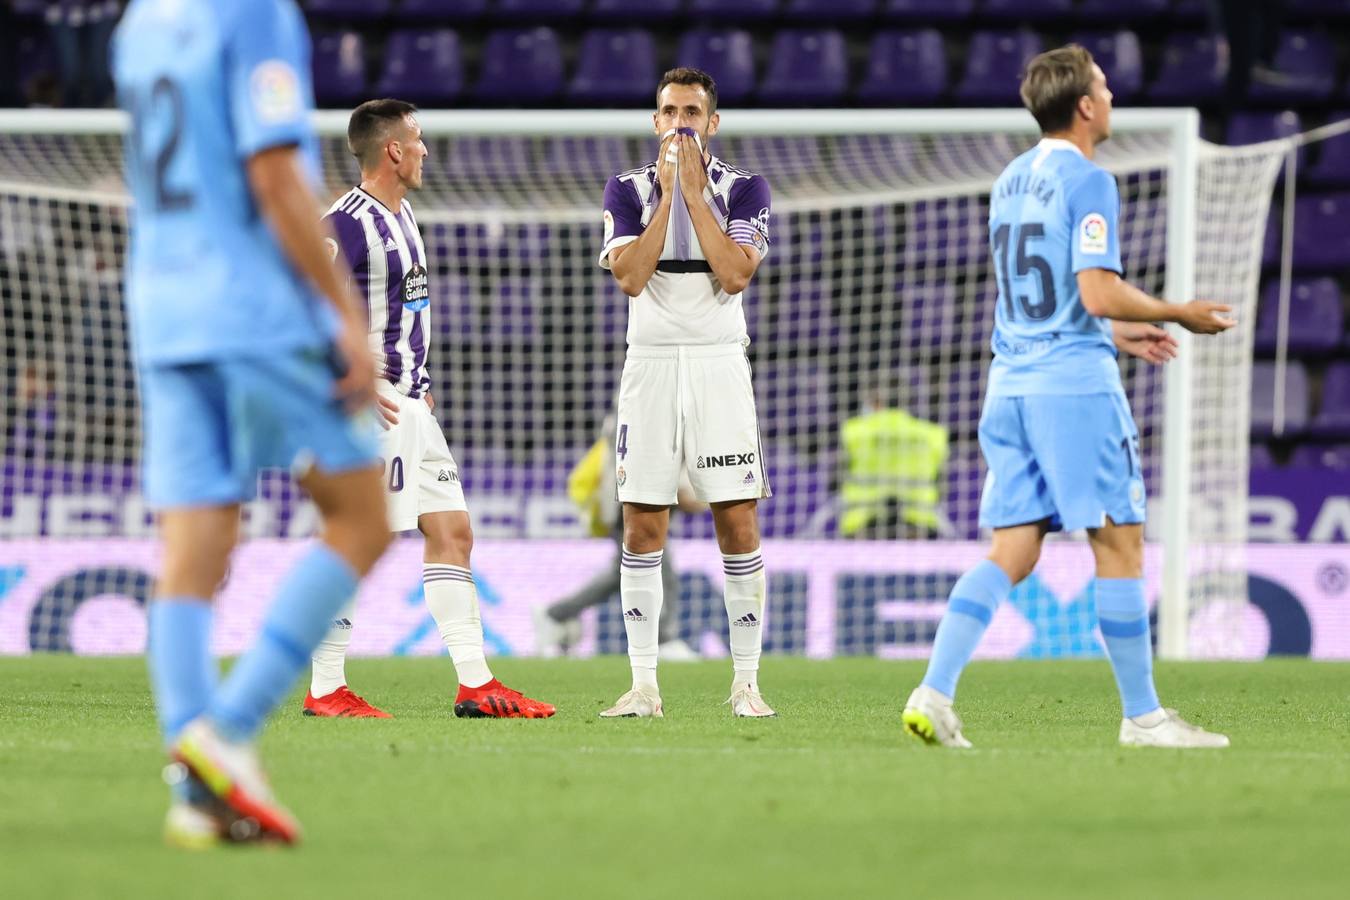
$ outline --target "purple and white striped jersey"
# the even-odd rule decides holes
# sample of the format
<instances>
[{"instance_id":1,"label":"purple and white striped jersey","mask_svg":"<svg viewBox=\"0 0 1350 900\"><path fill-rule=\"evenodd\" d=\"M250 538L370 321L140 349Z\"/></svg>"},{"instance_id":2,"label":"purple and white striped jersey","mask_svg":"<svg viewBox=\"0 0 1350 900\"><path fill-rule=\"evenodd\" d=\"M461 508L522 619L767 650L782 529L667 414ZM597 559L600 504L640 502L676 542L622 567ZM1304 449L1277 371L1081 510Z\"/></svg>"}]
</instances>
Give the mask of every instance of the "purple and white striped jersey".
<instances>
[{"instance_id":1,"label":"purple and white striped jersey","mask_svg":"<svg viewBox=\"0 0 1350 900\"><path fill-rule=\"evenodd\" d=\"M431 389L426 364L431 330L428 275L424 245L409 203L405 199L396 213L358 186L337 199L324 217L338 238L329 248L334 258L341 251L351 269L357 289L366 300L369 326L369 347L375 358L376 372L405 395L416 399Z\"/></svg>"}]
</instances>

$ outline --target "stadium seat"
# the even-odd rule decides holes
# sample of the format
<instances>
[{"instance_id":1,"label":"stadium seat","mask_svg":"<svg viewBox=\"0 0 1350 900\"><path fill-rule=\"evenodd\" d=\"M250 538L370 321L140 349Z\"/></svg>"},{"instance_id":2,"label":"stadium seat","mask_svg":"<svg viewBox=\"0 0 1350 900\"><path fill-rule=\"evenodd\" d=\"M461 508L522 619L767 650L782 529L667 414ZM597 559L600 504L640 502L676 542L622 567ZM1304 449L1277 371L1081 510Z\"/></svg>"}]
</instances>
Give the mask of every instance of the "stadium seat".
<instances>
[{"instance_id":1,"label":"stadium seat","mask_svg":"<svg viewBox=\"0 0 1350 900\"><path fill-rule=\"evenodd\" d=\"M747 31L736 29L696 29L685 33L679 42L674 63L678 66L692 66L708 72L717 83L719 102L732 105L745 101L754 92L755 82L753 40Z\"/></svg>"},{"instance_id":2,"label":"stadium seat","mask_svg":"<svg viewBox=\"0 0 1350 900\"><path fill-rule=\"evenodd\" d=\"M1350 131L1312 145L1309 149L1315 156L1315 160L1307 170L1300 173L1310 184L1335 187L1350 186ZM1331 114L1328 118L1328 123L1350 120L1350 110Z\"/></svg>"},{"instance_id":3,"label":"stadium seat","mask_svg":"<svg viewBox=\"0 0 1350 900\"><path fill-rule=\"evenodd\" d=\"M1012 105L1019 102L1018 93L1022 71L1029 60L1043 49L1041 38L1034 32L1024 29L1016 31L977 31L972 36L967 55L968 62L965 75L954 93L964 103L986 105Z\"/></svg>"},{"instance_id":4,"label":"stadium seat","mask_svg":"<svg viewBox=\"0 0 1350 900\"><path fill-rule=\"evenodd\" d=\"M646 159L633 156L627 139L620 137L561 135L546 140L541 163L542 170L544 174L575 175L578 169L578 160L586 160L587 172L605 173L603 178L629 170L653 160L656 155L657 144L653 136L650 146L650 157Z\"/></svg>"},{"instance_id":5,"label":"stadium seat","mask_svg":"<svg viewBox=\"0 0 1350 900\"><path fill-rule=\"evenodd\" d=\"M1308 429L1310 435L1322 438L1350 438L1350 362L1337 362L1328 367L1323 378L1320 409Z\"/></svg>"},{"instance_id":6,"label":"stadium seat","mask_svg":"<svg viewBox=\"0 0 1350 900\"><path fill-rule=\"evenodd\" d=\"M1223 95L1227 73L1227 56L1220 52L1220 42L1211 34L1173 34L1165 41L1160 71L1147 92L1148 99L1165 104L1201 104L1215 101Z\"/></svg>"},{"instance_id":7,"label":"stadium seat","mask_svg":"<svg viewBox=\"0 0 1350 900\"><path fill-rule=\"evenodd\" d=\"M494 16L500 19L518 23L537 22L574 17L582 12L586 0L497 0L491 11Z\"/></svg>"},{"instance_id":8,"label":"stadium seat","mask_svg":"<svg viewBox=\"0 0 1350 900\"><path fill-rule=\"evenodd\" d=\"M1292 353L1301 355L1324 354L1338 351L1341 347L1344 318L1339 286L1332 277L1295 279L1291 285L1288 327L1288 348ZM1273 278L1262 292L1256 328L1255 345L1258 352L1269 353L1277 348L1280 282Z\"/></svg>"},{"instance_id":9,"label":"stadium seat","mask_svg":"<svg viewBox=\"0 0 1350 900\"><path fill-rule=\"evenodd\" d=\"M945 94L947 87L947 55L942 35L933 28L914 31L883 31L872 39L865 77L858 90L859 99L869 104L903 106L935 103Z\"/></svg>"},{"instance_id":10,"label":"stadium seat","mask_svg":"<svg viewBox=\"0 0 1350 900\"><path fill-rule=\"evenodd\" d=\"M658 22L676 18L679 14L682 0L594 0L590 12L590 17L597 22L614 23L643 23Z\"/></svg>"},{"instance_id":11,"label":"stadium seat","mask_svg":"<svg viewBox=\"0 0 1350 900\"><path fill-rule=\"evenodd\" d=\"M490 32L483 49L480 76L474 90L475 99L489 104L541 102L553 98L560 92L563 82L563 58L558 36L552 29L543 26L529 29L509 29Z\"/></svg>"},{"instance_id":12,"label":"stadium seat","mask_svg":"<svg viewBox=\"0 0 1350 900\"><path fill-rule=\"evenodd\" d=\"M317 102L321 105L349 105L364 99L367 92L363 38L357 31L347 31L316 36L313 44L312 67Z\"/></svg>"},{"instance_id":13,"label":"stadium seat","mask_svg":"<svg viewBox=\"0 0 1350 900\"><path fill-rule=\"evenodd\" d=\"M463 21L477 18L483 15L488 8L488 0L401 0L394 11L394 17L402 21L421 22Z\"/></svg>"},{"instance_id":14,"label":"stadium seat","mask_svg":"<svg viewBox=\"0 0 1350 900\"><path fill-rule=\"evenodd\" d=\"M464 87L463 63L459 37L452 29L427 30L408 29L391 32L385 49L385 67L377 87L378 93L426 105L447 104L457 99Z\"/></svg>"},{"instance_id":15,"label":"stadium seat","mask_svg":"<svg viewBox=\"0 0 1350 900\"><path fill-rule=\"evenodd\" d=\"M786 0L783 10L783 18L793 21L818 22L855 22L873 17L879 0Z\"/></svg>"},{"instance_id":16,"label":"stadium seat","mask_svg":"<svg viewBox=\"0 0 1350 900\"><path fill-rule=\"evenodd\" d=\"M392 0L308 0L304 3L305 11L311 19L334 19L348 21L381 19L389 15L393 7Z\"/></svg>"},{"instance_id":17,"label":"stadium seat","mask_svg":"<svg viewBox=\"0 0 1350 900\"><path fill-rule=\"evenodd\" d=\"M1249 449L1249 468L1253 470L1278 468L1275 458L1267 445L1263 443L1254 443Z\"/></svg>"},{"instance_id":18,"label":"stadium seat","mask_svg":"<svg viewBox=\"0 0 1350 900\"><path fill-rule=\"evenodd\" d=\"M1113 94L1116 102L1127 102L1137 96L1143 87L1143 69L1142 54L1139 39L1133 31L1123 30L1106 33L1082 33L1071 38L1072 42L1080 44L1090 51L1107 78L1109 88Z\"/></svg>"},{"instance_id":19,"label":"stadium seat","mask_svg":"<svg viewBox=\"0 0 1350 900\"><path fill-rule=\"evenodd\" d=\"M882 13L885 18L896 23L927 25L936 22L965 21L973 15L976 0L883 0Z\"/></svg>"},{"instance_id":20,"label":"stadium seat","mask_svg":"<svg viewBox=\"0 0 1350 900\"><path fill-rule=\"evenodd\" d=\"M568 87L568 97L577 104L614 105L626 104L643 105L653 104L652 89L658 79L656 49L651 33L643 29L594 29L584 34L578 56L577 70Z\"/></svg>"},{"instance_id":21,"label":"stadium seat","mask_svg":"<svg viewBox=\"0 0 1350 900\"><path fill-rule=\"evenodd\" d=\"M1342 472L1350 471L1350 444L1336 444L1330 445L1304 444L1295 448L1289 460L1290 467L1319 468L1333 469Z\"/></svg>"},{"instance_id":22,"label":"stadium seat","mask_svg":"<svg viewBox=\"0 0 1350 900\"><path fill-rule=\"evenodd\" d=\"M770 54L770 62L759 91L759 103L764 106L821 106L835 104L841 100L848 86L848 65L847 46L841 33L833 30L784 30L775 35Z\"/></svg>"},{"instance_id":23,"label":"stadium seat","mask_svg":"<svg viewBox=\"0 0 1350 900\"><path fill-rule=\"evenodd\" d=\"M1272 113L1247 111L1235 113L1231 116L1228 125L1225 142L1231 146L1259 143L1291 136L1299 133L1301 129L1301 121L1298 113L1292 110Z\"/></svg>"},{"instance_id":24,"label":"stadium seat","mask_svg":"<svg viewBox=\"0 0 1350 900\"><path fill-rule=\"evenodd\" d=\"M688 12L692 17L710 20L725 20L748 21L761 20L776 17L779 11L779 0L688 0Z\"/></svg>"},{"instance_id":25,"label":"stadium seat","mask_svg":"<svg viewBox=\"0 0 1350 900\"><path fill-rule=\"evenodd\" d=\"M1325 32L1306 30L1287 30L1280 34L1273 67L1291 80L1288 84L1275 85L1253 78L1248 95L1254 101L1268 103L1302 103L1322 101L1329 97L1334 89L1337 64L1335 47L1330 36Z\"/></svg>"},{"instance_id":26,"label":"stadium seat","mask_svg":"<svg viewBox=\"0 0 1350 900\"><path fill-rule=\"evenodd\" d=\"M1074 14L1081 20L1097 23L1116 23L1131 22L1156 18L1168 14L1173 8L1168 0L1132 0L1128 3L1123 3L1119 0L1080 0ZM1203 5L1200 10L1202 18L1204 13Z\"/></svg>"},{"instance_id":27,"label":"stadium seat","mask_svg":"<svg viewBox=\"0 0 1350 900\"><path fill-rule=\"evenodd\" d=\"M1255 362L1252 369L1251 414L1251 429L1253 436L1265 438L1273 435L1274 413L1276 393L1275 362ZM1308 424L1309 410L1309 384L1306 370L1300 361L1290 361L1287 366L1284 395L1285 405L1285 416L1283 436L1296 436L1302 434Z\"/></svg>"},{"instance_id":28,"label":"stadium seat","mask_svg":"<svg viewBox=\"0 0 1350 900\"><path fill-rule=\"evenodd\" d=\"M1052 20L1061 21L1070 16L1074 5L1073 0L984 0L980 10L980 19L985 20L996 20L1024 22Z\"/></svg>"},{"instance_id":29,"label":"stadium seat","mask_svg":"<svg viewBox=\"0 0 1350 900\"><path fill-rule=\"evenodd\" d=\"M1303 196L1296 199L1294 233L1294 267L1300 271L1339 271L1344 269L1350 257L1350 193L1345 192L1316 196Z\"/></svg>"}]
</instances>

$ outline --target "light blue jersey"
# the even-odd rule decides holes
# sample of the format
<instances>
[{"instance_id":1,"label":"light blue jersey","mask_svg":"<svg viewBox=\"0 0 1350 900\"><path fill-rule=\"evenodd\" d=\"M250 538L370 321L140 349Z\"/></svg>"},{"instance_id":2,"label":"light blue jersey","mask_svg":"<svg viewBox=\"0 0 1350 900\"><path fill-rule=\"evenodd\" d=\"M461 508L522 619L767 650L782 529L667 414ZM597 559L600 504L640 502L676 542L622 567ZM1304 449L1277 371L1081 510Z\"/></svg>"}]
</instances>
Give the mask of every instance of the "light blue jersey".
<instances>
[{"instance_id":1,"label":"light blue jersey","mask_svg":"<svg viewBox=\"0 0 1350 900\"><path fill-rule=\"evenodd\" d=\"M1046 139L1013 161L996 181L991 194L990 229L992 259L999 284L988 395L994 397L1106 393L1122 391L1110 321L1090 315L1082 304L1075 273L1092 267L1122 272L1119 244L1119 195L1114 176L1090 161L1068 140Z\"/></svg>"},{"instance_id":2,"label":"light blue jersey","mask_svg":"<svg viewBox=\"0 0 1350 900\"><path fill-rule=\"evenodd\" d=\"M313 179L319 178L317 143L308 119L313 106L308 31L293 0L132 0L113 40L113 71L120 103L133 117L126 145L128 181L135 202L127 290L136 354L140 365L193 362L324 347L335 332L336 316L289 263L255 205L245 174L248 157L275 146L300 146Z\"/></svg>"}]
</instances>

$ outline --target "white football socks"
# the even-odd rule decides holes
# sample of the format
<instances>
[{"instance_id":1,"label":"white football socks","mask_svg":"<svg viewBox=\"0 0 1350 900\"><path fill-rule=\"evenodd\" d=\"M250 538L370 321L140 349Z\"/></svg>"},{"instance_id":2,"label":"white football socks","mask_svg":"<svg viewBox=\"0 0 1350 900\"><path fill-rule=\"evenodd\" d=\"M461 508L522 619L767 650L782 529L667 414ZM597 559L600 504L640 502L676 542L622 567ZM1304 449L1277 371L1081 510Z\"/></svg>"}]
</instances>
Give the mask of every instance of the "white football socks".
<instances>
[{"instance_id":1,"label":"white football socks","mask_svg":"<svg viewBox=\"0 0 1350 900\"><path fill-rule=\"evenodd\" d=\"M426 563L423 571L424 593L428 609L437 624L439 632L455 666L459 682L468 687L479 687L493 679L484 654L482 625L476 589L470 569L447 564Z\"/></svg>"},{"instance_id":2,"label":"white football socks","mask_svg":"<svg viewBox=\"0 0 1350 900\"><path fill-rule=\"evenodd\" d=\"M641 554L631 553L625 545L622 551L620 571L620 588L626 634L634 687L655 687L658 656L658 631L663 599L661 571L663 550Z\"/></svg>"},{"instance_id":3,"label":"white football socks","mask_svg":"<svg viewBox=\"0 0 1350 900\"><path fill-rule=\"evenodd\" d=\"M352 637L353 619L356 603L354 598L338 614L332 623L329 632L313 651L310 694L316 698L329 694L346 684L345 669L345 657Z\"/></svg>"},{"instance_id":4,"label":"white football socks","mask_svg":"<svg viewBox=\"0 0 1350 900\"><path fill-rule=\"evenodd\" d=\"M730 649L734 668L733 689L743 685L757 689L757 675L762 647L763 622L766 598L766 578L760 551L756 550L742 554L723 554L725 579L724 598L729 621Z\"/></svg>"}]
</instances>

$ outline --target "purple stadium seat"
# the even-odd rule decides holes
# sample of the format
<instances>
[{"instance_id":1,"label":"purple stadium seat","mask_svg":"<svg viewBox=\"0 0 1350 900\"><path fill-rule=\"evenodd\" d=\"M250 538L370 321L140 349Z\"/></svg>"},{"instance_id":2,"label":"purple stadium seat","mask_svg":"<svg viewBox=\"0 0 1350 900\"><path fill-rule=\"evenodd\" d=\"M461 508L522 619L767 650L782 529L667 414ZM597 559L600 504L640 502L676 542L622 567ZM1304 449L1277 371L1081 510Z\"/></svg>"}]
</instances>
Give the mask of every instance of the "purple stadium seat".
<instances>
[{"instance_id":1,"label":"purple stadium seat","mask_svg":"<svg viewBox=\"0 0 1350 900\"><path fill-rule=\"evenodd\" d=\"M607 22L650 22L667 20L678 17L682 0L594 0L589 14L593 20Z\"/></svg>"},{"instance_id":2,"label":"purple stadium seat","mask_svg":"<svg viewBox=\"0 0 1350 900\"><path fill-rule=\"evenodd\" d=\"M1291 83L1276 86L1253 78L1248 96L1254 100L1273 103L1303 103L1324 100L1330 96L1335 86L1335 76L1337 65L1335 46L1327 33L1309 30L1288 30L1281 33L1274 61L1274 69L1290 78Z\"/></svg>"},{"instance_id":3,"label":"purple stadium seat","mask_svg":"<svg viewBox=\"0 0 1350 900\"><path fill-rule=\"evenodd\" d=\"M1011 20L1015 21L1062 20L1070 15L1074 5L1072 0L985 0L979 12L982 20Z\"/></svg>"},{"instance_id":4,"label":"purple stadium seat","mask_svg":"<svg viewBox=\"0 0 1350 900\"><path fill-rule=\"evenodd\" d=\"M414 22L441 21L454 20L461 21L480 17L488 9L488 0L400 0L394 14L397 19Z\"/></svg>"},{"instance_id":5,"label":"purple stadium seat","mask_svg":"<svg viewBox=\"0 0 1350 900\"><path fill-rule=\"evenodd\" d=\"M369 20L383 18L389 14L393 6L392 0L306 0L304 7L308 17L312 19Z\"/></svg>"},{"instance_id":6,"label":"purple stadium seat","mask_svg":"<svg viewBox=\"0 0 1350 900\"><path fill-rule=\"evenodd\" d=\"M1235 113L1229 120L1225 143L1231 145L1253 144L1291 136L1299 133L1301 129L1301 121L1298 114L1291 110L1276 113L1248 112Z\"/></svg>"},{"instance_id":7,"label":"purple stadium seat","mask_svg":"<svg viewBox=\"0 0 1350 900\"><path fill-rule=\"evenodd\" d=\"M1213 101L1222 96L1227 76L1227 57L1220 53L1219 41L1210 34L1173 34L1165 42L1161 66L1158 74L1147 93L1149 100L1167 104L1203 103Z\"/></svg>"},{"instance_id":8,"label":"purple stadium seat","mask_svg":"<svg viewBox=\"0 0 1350 900\"><path fill-rule=\"evenodd\" d=\"M965 76L955 90L956 97L967 103L987 105L1012 105L1018 103L1018 92L1022 73L1028 61L1043 49L1040 36L1024 29L1016 31L977 31L972 36L967 56L968 62Z\"/></svg>"},{"instance_id":9,"label":"purple stadium seat","mask_svg":"<svg viewBox=\"0 0 1350 900\"><path fill-rule=\"evenodd\" d=\"M528 29L508 29L490 32L484 46L479 80L474 90L475 98L490 105L502 103L540 102L554 97L560 92L563 82L563 58L557 34L547 26Z\"/></svg>"},{"instance_id":10,"label":"purple stadium seat","mask_svg":"<svg viewBox=\"0 0 1350 900\"><path fill-rule=\"evenodd\" d=\"M1254 469L1267 469L1278 468L1274 457L1267 445L1263 443L1254 443L1249 450L1249 468Z\"/></svg>"},{"instance_id":11,"label":"purple stadium seat","mask_svg":"<svg viewBox=\"0 0 1350 900\"><path fill-rule=\"evenodd\" d=\"M743 101L752 94L755 84L753 41L748 31L734 29L696 29L686 33L680 40L674 62L677 66L691 66L708 72L717 83L719 103L734 104Z\"/></svg>"},{"instance_id":12,"label":"purple stadium seat","mask_svg":"<svg viewBox=\"0 0 1350 900\"><path fill-rule=\"evenodd\" d=\"M1143 69L1142 54L1138 37L1134 32L1126 29L1108 33L1087 33L1075 35L1071 40L1089 50L1107 77L1109 87L1117 102L1129 101L1139 94L1143 85Z\"/></svg>"},{"instance_id":13,"label":"purple stadium seat","mask_svg":"<svg viewBox=\"0 0 1350 900\"><path fill-rule=\"evenodd\" d=\"M1343 310L1339 286L1332 277L1295 279L1291 285L1288 330L1288 349L1295 354L1322 354L1334 352L1340 348L1344 322ZM1273 278L1262 293L1257 322L1255 344L1259 352L1267 353L1275 350L1278 333L1279 299L1279 280Z\"/></svg>"},{"instance_id":14,"label":"purple stadium seat","mask_svg":"<svg viewBox=\"0 0 1350 900\"><path fill-rule=\"evenodd\" d=\"M760 104L764 106L822 106L838 103L848 86L848 68L847 49L842 33L831 30L783 30L775 36L770 54L770 61L758 95Z\"/></svg>"},{"instance_id":15,"label":"purple stadium seat","mask_svg":"<svg viewBox=\"0 0 1350 900\"><path fill-rule=\"evenodd\" d=\"M903 106L936 102L947 90L947 55L942 35L933 28L914 31L887 31L879 33L873 38L865 78L858 91L859 99L870 104Z\"/></svg>"},{"instance_id":16,"label":"purple stadium seat","mask_svg":"<svg viewBox=\"0 0 1350 900\"><path fill-rule=\"evenodd\" d=\"M1312 436L1343 438L1350 437L1350 363L1338 362L1328 367L1323 378L1321 402L1319 411L1309 428L1309 432Z\"/></svg>"},{"instance_id":17,"label":"purple stadium seat","mask_svg":"<svg viewBox=\"0 0 1350 900\"><path fill-rule=\"evenodd\" d=\"M312 67L317 100L320 105L331 104L348 105L363 98L367 91L363 37L356 31L346 31L316 36L313 44Z\"/></svg>"},{"instance_id":18,"label":"purple stadium seat","mask_svg":"<svg viewBox=\"0 0 1350 900\"><path fill-rule=\"evenodd\" d=\"M464 87L462 54L458 35L451 29L424 30L408 29L391 32L385 49L385 67L377 88L378 93L428 105L449 103L458 97Z\"/></svg>"},{"instance_id":19,"label":"purple stadium seat","mask_svg":"<svg viewBox=\"0 0 1350 900\"><path fill-rule=\"evenodd\" d=\"M1128 3L1123 3L1119 0L1080 0L1075 13L1080 20L1095 22L1118 23L1159 17L1168 13L1171 8L1168 0L1132 0Z\"/></svg>"},{"instance_id":20,"label":"purple stadium seat","mask_svg":"<svg viewBox=\"0 0 1350 900\"><path fill-rule=\"evenodd\" d=\"M1316 196L1303 196L1296 200L1294 231L1294 266L1301 271L1318 271L1343 270L1350 259L1350 193L1343 192Z\"/></svg>"},{"instance_id":21,"label":"purple stadium seat","mask_svg":"<svg viewBox=\"0 0 1350 900\"><path fill-rule=\"evenodd\" d=\"M688 0L688 13L693 17L711 20L716 19L722 20L731 19L738 21L747 21L770 18L776 16L779 10L779 0Z\"/></svg>"},{"instance_id":22,"label":"purple stadium seat","mask_svg":"<svg viewBox=\"0 0 1350 900\"><path fill-rule=\"evenodd\" d=\"M1267 437L1273 434L1274 408L1276 395L1275 364L1271 362L1255 362L1252 369L1251 428L1253 436ZM1291 361L1287 367L1284 396L1285 402L1284 436L1301 434L1308 424L1309 390L1307 373L1301 362Z\"/></svg>"},{"instance_id":23,"label":"purple stadium seat","mask_svg":"<svg viewBox=\"0 0 1350 900\"><path fill-rule=\"evenodd\" d=\"M836 22L856 21L869 18L875 13L878 0L785 0L783 11L784 18L789 20L815 22L819 21Z\"/></svg>"},{"instance_id":24,"label":"purple stadium seat","mask_svg":"<svg viewBox=\"0 0 1350 900\"><path fill-rule=\"evenodd\" d=\"M1290 467L1321 468L1331 469L1343 472L1350 471L1350 444L1338 444L1328 445L1305 444L1296 448L1290 458L1289 463Z\"/></svg>"},{"instance_id":25,"label":"purple stadium seat","mask_svg":"<svg viewBox=\"0 0 1350 900\"><path fill-rule=\"evenodd\" d=\"M651 33L642 29L597 29L586 32L582 39L577 69L568 89L569 98L578 103L606 105L617 104L646 105L653 103L652 90L657 79L656 48Z\"/></svg>"},{"instance_id":26,"label":"purple stadium seat","mask_svg":"<svg viewBox=\"0 0 1350 900\"><path fill-rule=\"evenodd\" d=\"M1350 186L1350 133L1343 133L1312 146L1311 151L1316 154L1316 161L1306 170L1301 170L1300 175L1306 178L1309 183L1325 186ZM1328 123L1350 120L1350 110L1331 114L1328 118Z\"/></svg>"},{"instance_id":27,"label":"purple stadium seat","mask_svg":"<svg viewBox=\"0 0 1350 900\"><path fill-rule=\"evenodd\" d=\"M576 16L580 14L584 5L584 0L497 0L492 9L493 14L498 18L516 22L541 21Z\"/></svg>"},{"instance_id":28,"label":"purple stadium seat","mask_svg":"<svg viewBox=\"0 0 1350 900\"><path fill-rule=\"evenodd\" d=\"M925 25L941 21L958 21L968 19L974 11L975 0L883 0L882 13L886 19L900 23Z\"/></svg>"}]
</instances>

